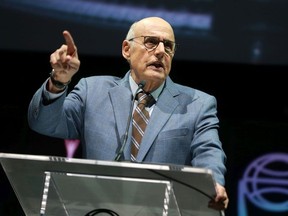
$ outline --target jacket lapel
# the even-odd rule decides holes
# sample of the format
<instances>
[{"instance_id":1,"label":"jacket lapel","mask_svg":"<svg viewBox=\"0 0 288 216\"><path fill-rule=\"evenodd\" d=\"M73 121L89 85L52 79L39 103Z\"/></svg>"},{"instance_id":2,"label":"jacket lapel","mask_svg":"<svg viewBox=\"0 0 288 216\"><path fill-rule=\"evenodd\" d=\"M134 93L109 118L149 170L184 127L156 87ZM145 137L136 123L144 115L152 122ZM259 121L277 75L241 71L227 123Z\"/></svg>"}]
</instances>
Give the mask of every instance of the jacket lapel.
<instances>
[{"instance_id":1,"label":"jacket lapel","mask_svg":"<svg viewBox=\"0 0 288 216\"><path fill-rule=\"evenodd\" d=\"M116 126L118 130L118 134L122 136L122 137L119 137L120 143L121 145L122 143L123 138L126 128L129 114L132 101L132 93L129 86L129 82L127 76L125 76L121 81L120 79L119 85L113 88L109 91L109 94L112 106L113 111L112 109L111 115L115 114L114 115Z\"/></svg>"},{"instance_id":2,"label":"jacket lapel","mask_svg":"<svg viewBox=\"0 0 288 216\"><path fill-rule=\"evenodd\" d=\"M161 95L156 103L151 116L150 121L147 127L144 135L142 139L141 146L137 156L137 161L143 161L144 158L148 152L152 145L155 139L174 111L179 104L179 103L175 98L179 93L177 90L172 88L174 86L172 82L169 82L172 80L168 80L166 84L167 85L164 89Z\"/></svg>"}]
</instances>

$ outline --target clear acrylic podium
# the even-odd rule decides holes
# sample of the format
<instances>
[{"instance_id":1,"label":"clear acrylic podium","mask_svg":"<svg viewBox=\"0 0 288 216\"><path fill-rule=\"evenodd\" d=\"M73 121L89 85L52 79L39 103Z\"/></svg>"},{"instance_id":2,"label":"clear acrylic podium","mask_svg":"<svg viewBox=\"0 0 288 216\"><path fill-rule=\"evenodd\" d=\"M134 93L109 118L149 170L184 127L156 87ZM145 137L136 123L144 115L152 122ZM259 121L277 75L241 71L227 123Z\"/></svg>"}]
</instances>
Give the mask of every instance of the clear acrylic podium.
<instances>
[{"instance_id":1,"label":"clear acrylic podium","mask_svg":"<svg viewBox=\"0 0 288 216\"><path fill-rule=\"evenodd\" d=\"M3 168L26 216L93 216L91 215L135 216L220 216L221 212L208 208L208 202L215 194L214 179L210 170L194 168L186 166L164 165L123 162L90 160L84 159L72 159L61 157L14 154L0 153L0 161Z\"/></svg>"}]
</instances>

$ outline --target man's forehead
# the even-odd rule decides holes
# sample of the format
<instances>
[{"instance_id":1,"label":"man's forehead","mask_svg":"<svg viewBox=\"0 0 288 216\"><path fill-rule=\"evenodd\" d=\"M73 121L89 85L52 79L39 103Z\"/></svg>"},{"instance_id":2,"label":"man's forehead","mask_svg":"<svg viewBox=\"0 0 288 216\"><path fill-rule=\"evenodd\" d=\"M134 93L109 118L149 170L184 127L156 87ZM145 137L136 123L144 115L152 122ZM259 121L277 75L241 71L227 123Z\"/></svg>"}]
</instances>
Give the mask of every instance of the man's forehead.
<instances>
[{"instance_id":1,"label":"man's forehead","mask_svg":"<svg viewBox=\"0 0 288 216\"><path fill-rule=\"evenodd\" d=\"M153 36L161 36L167 38L167 37L171 39L172 38L174 38L174 34L173 31L169 25L164 25L160 23L146 22L142 22L144 23L139 23L138 27L137 25L136 33L141 34L143 34Z\"/></svg>"}]
</instances>

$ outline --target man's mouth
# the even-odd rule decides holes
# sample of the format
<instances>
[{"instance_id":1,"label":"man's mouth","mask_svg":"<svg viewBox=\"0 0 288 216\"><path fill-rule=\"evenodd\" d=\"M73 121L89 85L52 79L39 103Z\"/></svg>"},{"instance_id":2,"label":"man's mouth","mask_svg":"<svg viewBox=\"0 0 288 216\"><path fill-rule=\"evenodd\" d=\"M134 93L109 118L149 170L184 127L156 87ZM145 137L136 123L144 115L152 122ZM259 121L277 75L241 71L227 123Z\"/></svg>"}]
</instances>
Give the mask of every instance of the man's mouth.
<instances>
[{"instance_id":1,"label":"man's mouth","mask_svg":"<svg viewBox=\"0 0 288 216\"><path fill-rule=\"evenodd\" d=\"M154 62L148 65L148 67L153 67L159 69L160 68L164 68L164 66L162 62L156 61L158 62Z\"/></svg>"}]
</instances>

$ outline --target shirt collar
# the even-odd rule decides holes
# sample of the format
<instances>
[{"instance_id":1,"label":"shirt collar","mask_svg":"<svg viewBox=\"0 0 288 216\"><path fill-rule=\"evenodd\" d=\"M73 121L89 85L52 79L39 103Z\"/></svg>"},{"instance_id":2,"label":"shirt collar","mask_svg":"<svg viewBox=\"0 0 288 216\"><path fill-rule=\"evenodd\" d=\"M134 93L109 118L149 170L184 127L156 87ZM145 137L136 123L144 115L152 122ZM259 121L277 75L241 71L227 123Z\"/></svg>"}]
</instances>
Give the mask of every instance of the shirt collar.
<instances>
[{"instance_id":1,"label":"shirt collar","mask_svg":"<svg viewBox=\"0 0 288 216\"><path fill-rule=\"evenodd\" d=\"M165 82L163 82L157 89L152 92L149 93L153 96L153 97L156 101L157 100L164 87ZM137 88L138 90L138 85L134 80L131 75L130 73L129 80L130 85L133 95L135 95Z\"/></svg>"}]
</instances>

